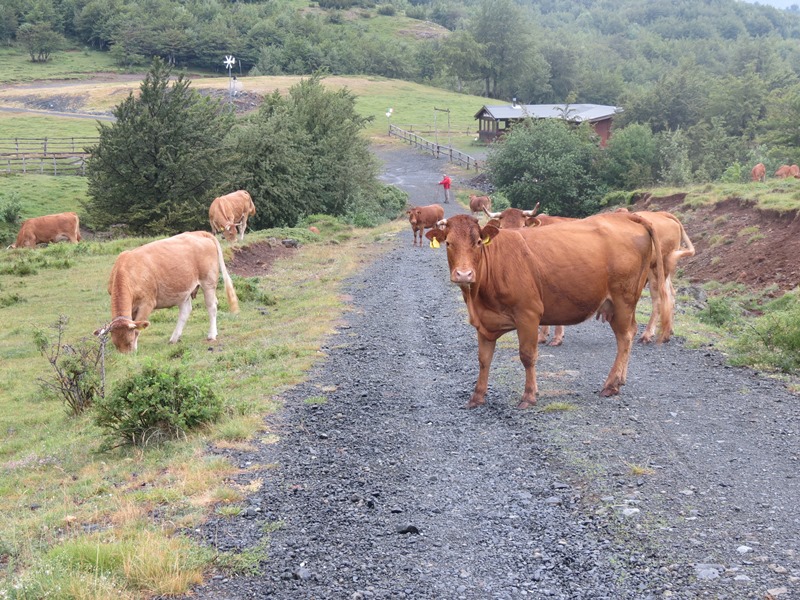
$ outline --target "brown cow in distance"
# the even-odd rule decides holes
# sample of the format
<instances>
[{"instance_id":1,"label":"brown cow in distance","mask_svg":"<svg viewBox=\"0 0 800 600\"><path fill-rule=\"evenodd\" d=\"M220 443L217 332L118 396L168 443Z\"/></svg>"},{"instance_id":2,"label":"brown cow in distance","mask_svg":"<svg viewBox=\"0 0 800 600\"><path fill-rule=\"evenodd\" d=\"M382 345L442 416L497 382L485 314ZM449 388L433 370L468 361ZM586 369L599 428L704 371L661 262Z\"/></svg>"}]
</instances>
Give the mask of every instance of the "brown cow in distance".
<instances>
[{"instance_id":1,"label":"brown cow in distance","mask_svg":"<svg viewBox=\"0 0 800 600\"><path fill-rule=\"evenodd\" d=\"M530 220L536 213L540 204L538 202L533 210L524 210L516 208L508 208L500 212L491 212L485 209L484 212L490 219L496 219L501 222L502 228L513 229L525 227L532 223Z\"/></svg>"},{"instance_id":2,"label":"brown cow in distance","mask_svg":"<svg viewBox=\"0 0 800 600\"><path fill-rule=\"evenodd\" d=\"M757 163L751 171L751 181L755 182L757 181L761 182L765 182L766 178L766 169L764 163Z\"/></svg>"},{"instance_id":3,"label":"brown cow in distance","mask_svg":"<svg viewBox=\"0 0 800 600\"><path fill-rule=\"evenodd\" d=\"M469 198L469 207L472 214L477 213L483 211L488 211L492 208L492 203L491 199L489 195L484 196L470 195Z\"/></svg>"},{"instance_id":4,"label":"brown cow in distance","mask_svg":"<svg viewBox=\"0 0 800 600\"><path fill-rule=\"evenodd\" d=\"M73 212L66 212L57 214L41 216L28 219L23 222L15 242L8 248L35 248L38 243L49 243L63 241L68 241L72 243L76 243L81 240L78 215Z\"/></svg>"},{"instance_id":5,"label":"brown cow in distance","mask_svg":"<svg viewBox=\"0 0 800 600\"><path fill-rule=\"evenodd\" d=\"M237 238L237 229L239 240L243 242L248 217L256 215L256 208L249 193L243 189L214 199L209 209L209 220L213 234L221 232L228 242L233 243Z\"/></svg>"},{"instance_id":6,"label":"brown cow in distance","mask_svg":"<svg viewBox=\"0 0 800 600\"><path fill-rule=\"evenodd\" d=\"M436 226L436 223L444 217L444 209L439 203L425 206L409 208L406 212L414 234L414 240L413 245L417 245L417 236L419 236L419 244L421 248L425 228L429 229Z\"/></svg>"},{"instance_id":7,"label":"brown cow in distance","mask_svg":"<svg viewBox=\"0 0 800 600\"><path fill-rule=\"evenodd\" d=\"M238 299L224 262L221 245L215 236L208 232L198 231L184 233L165 239L152 242L132 250L120 253L112 269L108 286L111 302L112 321L105 327L94 332L96 336L111 333L111 340L119 351L125 353L137 350L139 332L149 326L147 318L155 309L179 306L178 322L169 341L176 344L192 310L192 301L201 287L210 320L208 340L215 340L217 336L217 305L216 290L219 274L221 270L231 312L238 312Z\"/></svg>"},{"instance_id":8,"label":"brown cow in distance","mask_svg":"<svg viewBox=\"0 0 800 600\"><path fill-rule=\"evenodd\" d=\"M800 168L796 165L783 165L777 169L775 173L775 177L779 178L784 179L789 177L800 178Z\"/></svg>"},{"instance_id":9,"label":"brown cow in distance","mask_svg":"<svg viewBox=\"0 0 800 600\"><path fill-rule=\"evenodd\" d=\"M446 243L451 282L460 286L471 324L476 328L478 337L479 377L467 407L473 408L485 403L489 370L498 337L517 329L520 358L526 373L525 389L518 408L526 408L536 404L537 389L535 366L538 350L537 331L540 324L577 324L594 315L610 323L617 342L616 358L602 389L602 396L616 395L626 380L628 363L636 330L635 309L645 283L651 262L656 260L659 276L653 293L660 293L666 307L670 300L666 292L662 253L657 233L647 221L635 214L612 213L599 215L549 227L504 230L491 226L481 227L473 216L459 215L440 221L437 228L426 233L426 237ZM662 332L671 330L671 310L661 312Z\"/></svg>"}]
</instances>

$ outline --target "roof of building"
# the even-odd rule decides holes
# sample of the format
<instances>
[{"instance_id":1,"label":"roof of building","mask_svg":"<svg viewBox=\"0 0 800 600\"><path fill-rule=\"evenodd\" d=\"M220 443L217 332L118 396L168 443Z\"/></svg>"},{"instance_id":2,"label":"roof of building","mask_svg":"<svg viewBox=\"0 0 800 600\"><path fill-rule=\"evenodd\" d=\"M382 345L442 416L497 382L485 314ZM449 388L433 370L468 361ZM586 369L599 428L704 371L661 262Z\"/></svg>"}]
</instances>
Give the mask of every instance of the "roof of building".
<instances>
[{"instance_id":1,"label":"roof of building","mask_svg":"<svg viewBox=\"0 0 800 600\"><path fill-rule=\"evenodd\" d=\"M513 104L498 106L484 106L475 116L476 120L485 115L495 120L512 120L527 118L564 118L565 109L570 122L581 122L585 121L594 122L609 118L621 112L622 108L613 106L592 104L542 104L534 105Z\"/></svg>"}]
</instances>

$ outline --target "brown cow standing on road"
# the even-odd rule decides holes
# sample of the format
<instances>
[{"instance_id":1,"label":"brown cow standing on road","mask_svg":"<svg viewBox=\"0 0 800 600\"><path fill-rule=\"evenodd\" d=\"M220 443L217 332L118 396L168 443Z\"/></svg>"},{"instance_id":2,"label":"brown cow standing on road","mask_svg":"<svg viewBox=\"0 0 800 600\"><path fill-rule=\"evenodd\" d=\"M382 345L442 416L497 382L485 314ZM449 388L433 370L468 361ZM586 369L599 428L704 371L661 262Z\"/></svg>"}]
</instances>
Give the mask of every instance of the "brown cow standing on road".
<instances>
[{"instance_id":1,"label":"brown cow standing on road","mask_svg":"<svg viewBox=\"0 0 800 600\"><path fill-rule=\"evenodd\" d=\"M485 196L469 195L469 207L472 214L477 213L483 211L489 211L492 206L492 202L490 196Z\"/></svg>"},{"instance_id":2,"label":"brown cow standing on road","mask_svg":"<svg viewBox=\"0 0 800 600\"><path fill-rule=\"evenodd\" d=\"M414 240L413 245L417 245L417 235L419 235L419 244L422 248L422 241L425 229L435 227L437 222L444 217L444 209L439 203L425 206L409 208L406 212L414 234Z\"/></svg>"},{"instance_id":3,"label":"brown cow standing on road","mask_svg":"<svg viewBox=\"0 0 800 600\"><path fill-rule=\"evenodd\" d=\"M551 227L500 230L492 226L481 227L473 216L459 215L440 221L439 228L427 232L426 237L447 243L447 255L451 281L460 286L471 324L476 328L478 337L479 377L467 407L472 408L484 404L490 366L498 337L517 329L519 341L519 354L526 371L525 388L518 409L535 405L537 392L535 365L538 351L537 331L540 324L577 324L594 315L610 323L617 342L616 358L602 389L602 396L616 395L625 382L633 339L636 333L635 308L647 279L651 261L657 261L659 277L653 293L661 293L665 307L670 300L666 291L661 247L657 234L647 221L636 215L619 213L599 215ZM661 312L662 332L671 330L671 309Z\"/></svg>"},{"instance_id":4,"label":"brown cow standing on road","mask_svg":"<svg viewBox=\"0 0 800 600\"><path fill-rule=\"evenodd\" d=\"M755 182L757 181L761 182L765 182L766 178L766 169L764 163L757 163L751 171L751 181Z\"/></svg>"},{"instance_id":5,"label":"brown cow standing on road","mask_svg":"<svg viewBox=\"0 0 800 600\"><path fill-rule=\"evenodd\" d=\"M179 315L176 327L169 341L176 344L192 310L192 301L201 287L210 320L208 340L215 340L217 336L217 306L216 289L220 270L223 276L229 307L232 312L238 312L238 299L224 262L220 243L212 233L199 231L184 233L165 239L146 244L138 248L120 253L112 269L107 290L111 296L112 321L105 328L95 331L96 336L110 332L112 341L119 351L125 353L137 350L139 332L149 326L147 318L155 309L179 306Z\"/></svg>"},{"instance_id":6,"label":"brown cow standing on road","mask_svg":"<svg viewBox=\"0 0 800 600\"><path fill-rule=\"evenodd\" d=\"M221 232L228 242L233 243L237 238L237 228L239 240L243 242L248 217L256 215L256 209L249 193L243 189L214 199L209 209L209 220L213 234Z\"/></svg>"},{"instance_id":7,"label":"brown cow standing on road","mask_svg":"<svg viewBox=\"0 0 800 600\"><path fill-rule=\"evenodd\" d=\"M81 240L78 215L74 211L26 219L22 224L15 243L10 245L9 248L35 248L38 243L49 243L63 241L68 241L72 243L76 243Z\"/></svg>"}]
</instances>

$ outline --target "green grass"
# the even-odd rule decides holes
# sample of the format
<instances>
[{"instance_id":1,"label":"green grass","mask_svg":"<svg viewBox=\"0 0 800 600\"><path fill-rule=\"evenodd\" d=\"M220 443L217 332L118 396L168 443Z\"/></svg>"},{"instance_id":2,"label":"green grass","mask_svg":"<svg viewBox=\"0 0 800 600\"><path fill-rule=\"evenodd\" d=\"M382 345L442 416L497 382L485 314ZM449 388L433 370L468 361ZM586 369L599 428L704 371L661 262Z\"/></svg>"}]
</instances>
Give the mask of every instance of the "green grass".
<instances>
[{"instance_id":1,"label":"green grass","mask_svg":"<svg viewBox=\"0 0 800 600\"><path fill-rule=\"evenodd\" d=\"M122 72L114 64L107 52L87 50L72 50L54 53L49 61L42 63L34 63L30 61L29 55L12 48L1 48L0 53L0 84L17 83L39 80L66 79L87 79L99 72Z\"/></svg>"},{"instance_id":2,"label":"green grass","mask_svg":"<svg viewBox=\"0 0 800 600\"><path fill-rule=\"evenodd\" d=\"M93 119L74 117L74 118L50 116L44 114L38 115L4 112L0 112L0 138L4 139L25 138L38 139L59 137L63 138L80 137L98 137L97 121ZM3 143L4 147L8 147L9 143ZM0 162L0 171L2 168L2 162Z\"/></svg>"}]
</instances>

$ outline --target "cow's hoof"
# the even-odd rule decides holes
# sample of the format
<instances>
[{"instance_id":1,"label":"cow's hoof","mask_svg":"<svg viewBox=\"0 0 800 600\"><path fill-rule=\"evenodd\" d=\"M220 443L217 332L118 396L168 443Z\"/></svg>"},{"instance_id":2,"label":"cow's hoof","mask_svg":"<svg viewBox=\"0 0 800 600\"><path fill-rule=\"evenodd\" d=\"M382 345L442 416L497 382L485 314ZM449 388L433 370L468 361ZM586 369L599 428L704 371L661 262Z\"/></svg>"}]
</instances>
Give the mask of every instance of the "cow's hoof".
<instances>
[{"instance_id":1,"label":"cow's hoof","mask_svg":"<svg viewBox=\"0 0 800 600\"><path fill-rule=\"evenodd\" d=\"M470 400L464 407L468 409L472 409L476 408L485 404L485 398L476 398L474 395Z\"/></svg>"},{"instance_id":2,"label":"cow's hoof","mask_svg":"<svg viewBox=\"0 0 800 600\"><path fill-rule=\"evenodd\" d=\"M524 400L522 401L517 405L517 409L523 410L526 409L534 407L536 405L536 401L535 399L532 401L528 401Z\"/></svg>"},{"instance_id":3,"label":"cow's hoof","mask_svg":"<svg viewBox=\"0 0 800 600\"><path fill-rule=\"evenodd\" d=\"M601 391L600 396L604 397L608 397L612 396L620 394L619 393L619 388L617 387L611 386L607 386Z\"/></svg>"},{"instance_id":4,"label":"cow's hoof","mask_svg":"<svg viewBox=\"0 0 800 600\"><path fill-rule=\"evenodd\" d=\"M554 340L548 345L553 347L560 346L561 346L563 342L563 340Z\"/></svg>"},{"instance_id":5,"label":"cow's hoof","mask_svg":"<svg viewBox=\"0 0 800 600\"><path fill-rule=\"evenodd\" d=\"M652 336L642 335L638 340L639 343L644 344L648 344L652 343Z\"/></svg>"}]
</instances>

